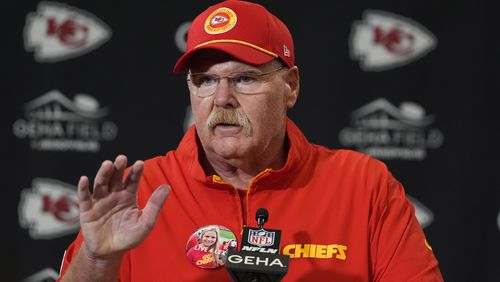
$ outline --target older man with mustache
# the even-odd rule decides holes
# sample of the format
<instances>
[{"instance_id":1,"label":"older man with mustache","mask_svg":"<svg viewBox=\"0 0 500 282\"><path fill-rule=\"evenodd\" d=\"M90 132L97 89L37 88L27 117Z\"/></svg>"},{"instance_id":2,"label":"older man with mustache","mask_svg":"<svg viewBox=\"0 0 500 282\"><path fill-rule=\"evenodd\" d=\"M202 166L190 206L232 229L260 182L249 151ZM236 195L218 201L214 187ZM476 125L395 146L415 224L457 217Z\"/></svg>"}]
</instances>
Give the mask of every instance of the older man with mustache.
<instances>
[{"instance_id":1,"label":"older man with mustache","mask_svg":"<svg viewBox=\"0 0 500 282\"><path fill-rule=\"evenodd\" d=\"M224 256L227 246L194 261L186 259L186 249L198 240L200 232L212 226L220 231L218 241L241 242L241 231L244 226L253 225L253 215L259 207L266 207L271 215L267 226L282 230L281 253L290 256L289 272L285 281L442 281L437 261L414 215L414 209L406 197L402 186L380 162L358 152L331 149L309 143L302 133L287 116L287 111L295 105L299 92L299 71L296 65L292 38L286 26L262 6L250 2L229 0L210 7L193 20L188 37L187 50L174 67L174 74L186 73L195 125L187 132L176 150L144 162L137 161L127 169L127 158L121 154L113 162L104 160L95 177L91 194L89 177L81 176L78 186L81 231L64 256L60 281L231 281L229 274L223 268L209 269L201 267L215 261L215 255Z\"/></svg>"}]
</instances>

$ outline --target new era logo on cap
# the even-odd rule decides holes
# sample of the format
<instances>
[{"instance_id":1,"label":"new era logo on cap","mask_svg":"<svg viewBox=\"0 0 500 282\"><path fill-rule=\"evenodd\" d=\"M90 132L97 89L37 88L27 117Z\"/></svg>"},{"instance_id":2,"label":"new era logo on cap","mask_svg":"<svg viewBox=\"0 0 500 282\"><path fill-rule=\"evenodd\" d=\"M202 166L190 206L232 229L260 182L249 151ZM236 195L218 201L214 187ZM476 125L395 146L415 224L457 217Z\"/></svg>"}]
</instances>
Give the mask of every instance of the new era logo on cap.
<instances>
[{"instance_id":1,"label":"new era logo on cap","mask_svg":"<svg viewBox=\"0 0 500 282\"><path fill-rule=\"evenodd\" d=\"M289 57L291 56L290 51L285 44L284 46L283 44L283 54L285 57Z\"/></svg>"},{"instance_id":2,"label":"new era logo on cap","mask_svg":"<svg viewBox=\"0 0 500 282\"><path fill-rule=\"evenodd\" d=\"M174 68L174 73L178 74L187 70L192 56L197 52L204 49L214 49L226 53L247 64L256 65L264 64L279 57L288 67L294 67L295 61L293 39L286 25L262 6L258 4L244 1L228 0L208 8L194 19L188 33L186 51L177 62Z\"/></svg>"}]
</instances>

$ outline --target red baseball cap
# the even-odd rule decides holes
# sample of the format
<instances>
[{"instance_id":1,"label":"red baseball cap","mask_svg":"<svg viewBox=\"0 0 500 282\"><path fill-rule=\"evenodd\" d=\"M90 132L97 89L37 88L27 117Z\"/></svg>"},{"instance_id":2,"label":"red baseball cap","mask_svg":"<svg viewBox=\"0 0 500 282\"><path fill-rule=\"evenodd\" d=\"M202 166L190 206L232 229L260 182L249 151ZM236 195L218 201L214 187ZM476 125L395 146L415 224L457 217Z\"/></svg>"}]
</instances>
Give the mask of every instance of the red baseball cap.
<instances>
[{"instance_id":1,"label":"red baseball cap","mask_svg":"<svg viewBox=\"0 0 500 282\"><path fill-rule=\"evenodd\" d=\"M286 25L261 5L245 1L229 0L211 6L195 18L191 25L188 33L186 51L178 60L173 69L174 74L180 74L188 69L191 57L197 52L204 49L215 49L226 53L245 63L252 65L259 65L264 64L279 57L289 68L295 65L294 45L292 37Z\"/></svg>"}]
</instances>

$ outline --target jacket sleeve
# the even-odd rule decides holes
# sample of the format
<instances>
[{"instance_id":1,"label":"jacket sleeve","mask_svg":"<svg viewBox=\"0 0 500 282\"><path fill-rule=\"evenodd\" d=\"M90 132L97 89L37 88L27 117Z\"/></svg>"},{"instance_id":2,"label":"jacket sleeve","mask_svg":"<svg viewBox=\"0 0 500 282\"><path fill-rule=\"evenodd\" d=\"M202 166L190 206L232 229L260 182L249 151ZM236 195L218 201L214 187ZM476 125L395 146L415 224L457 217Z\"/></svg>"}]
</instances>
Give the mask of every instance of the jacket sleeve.
<instances>
[{"instance_id":1,"label":"jacket sleeve","mask_svg":"<svg viewBox=\"0 0 500 282\"><path fill-rule=\"evenodd\" d=\"M415 211L413 206L406 196L402 185L388 172L380 181L379 194L375 198L374 209L369 222L371 246L370 253L371 272L373 281L388 282L416 281L421 282L439 282L443 280L437 261L421 227L415 216Z\"/></svg>"},{"instance_id":2,"label":"jacket sleeve","mask_svg":"<svg viewBox=\"0 0 500 282\"><path fill-rule=\"evenodd\" d=\"M77 253L83 241L83 239L81 231L80 231L77 236L75 240L71 243L64 253L60 269L59 276L56 282L60 282L64 273L65 273L69 266L73 258Z\"/></svg>"}]
</instances>

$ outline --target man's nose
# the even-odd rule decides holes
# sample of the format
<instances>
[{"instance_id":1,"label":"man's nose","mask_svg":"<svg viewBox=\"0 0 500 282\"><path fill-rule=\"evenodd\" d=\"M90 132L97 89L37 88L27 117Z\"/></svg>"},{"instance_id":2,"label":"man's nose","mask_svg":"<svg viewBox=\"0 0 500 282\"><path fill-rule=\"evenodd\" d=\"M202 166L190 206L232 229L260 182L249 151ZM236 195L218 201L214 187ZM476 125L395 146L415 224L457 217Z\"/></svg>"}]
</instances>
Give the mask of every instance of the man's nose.
<instances>
[{"instance_id":1,"label":"man's nose","mask_svg":"<svg viewBox=\"0 0 500 282\"><path fill-rule=\"evenodd\" d=\"M221 78L218 83L217 87L214 94L214 102L216 105L224 108L237 107L238 103L234 95L234 87L232 87L230 80L227 78Z\"/></svg>"}]
</instances>

